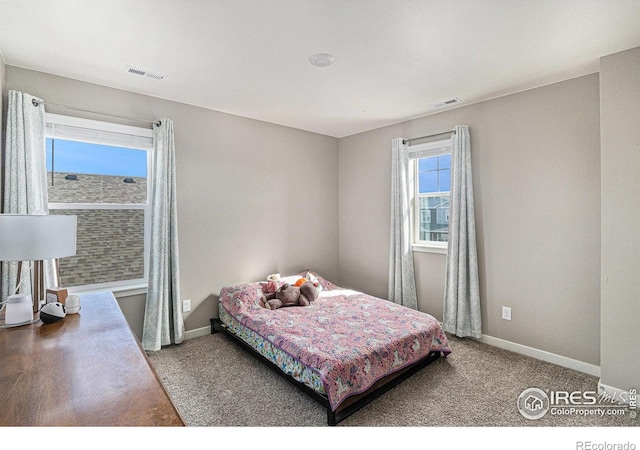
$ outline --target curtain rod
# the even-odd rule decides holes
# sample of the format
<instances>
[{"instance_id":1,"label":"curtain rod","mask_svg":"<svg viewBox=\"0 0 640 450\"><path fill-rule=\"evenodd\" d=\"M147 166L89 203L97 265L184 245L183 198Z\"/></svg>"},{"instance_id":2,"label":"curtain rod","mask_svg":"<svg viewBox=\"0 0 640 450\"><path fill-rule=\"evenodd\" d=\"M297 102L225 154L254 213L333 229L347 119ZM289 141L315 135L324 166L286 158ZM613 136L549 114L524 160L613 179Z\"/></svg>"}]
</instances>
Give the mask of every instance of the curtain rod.
<instances>
[{"instance_id":1,"label":"curtain rod","mask_svg":"<svg viewBox=\"0 0 640 450\"><path fill-rule=\"evenodd\" d=\"M73 110L83 112L117 118L142 122L153 124L160 126L162 121L156 120L150 120L146 119L134 118L109 114L93 111L81 109L69 106L52 103L42 101L42 102L35 99L32 99L33 106L37 107L40 103L46 106L51 106L60 108Z\"/></svg>"},{"instance_id":2,"label":"curtain rod","mask_svg":"<svg viewBox=\"0 0 640 450\"><path fill-rule=\"evenodd\" d=\"M402 145L406 145L412 141L424 139L443 135L450 134L455 134L455 130L450 130L452 131L443 132L425 136L409 139L403 139L402 143L404 144Z\"/></svg>"}]
</instances>

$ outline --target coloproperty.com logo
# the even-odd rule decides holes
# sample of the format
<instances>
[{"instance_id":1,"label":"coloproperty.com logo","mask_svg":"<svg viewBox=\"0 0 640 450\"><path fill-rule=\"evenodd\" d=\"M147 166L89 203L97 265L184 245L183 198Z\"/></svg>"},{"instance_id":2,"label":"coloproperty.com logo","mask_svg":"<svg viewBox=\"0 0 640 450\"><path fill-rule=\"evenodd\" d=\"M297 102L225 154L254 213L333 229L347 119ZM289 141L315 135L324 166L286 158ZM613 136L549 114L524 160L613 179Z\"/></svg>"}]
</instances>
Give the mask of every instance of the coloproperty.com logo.
<instances>
[{"instance_id":1,"label":"coloproperty.com logo","mask_svg":"<svg viewBox=\"0 0 640 450\"><path fill-rule=\"evenodd\" d=\"M573 391L553 390L547 391L537 388L527 388L519 396L517 402L518 410L523 417L532 420L537 420L549 414L553 416L575 415L584 416L623 416L627 415L632 418L637 418L637 390L633 389L611 396L605 393L599 395L594 391Z\"/></svg>"}]
</instances>

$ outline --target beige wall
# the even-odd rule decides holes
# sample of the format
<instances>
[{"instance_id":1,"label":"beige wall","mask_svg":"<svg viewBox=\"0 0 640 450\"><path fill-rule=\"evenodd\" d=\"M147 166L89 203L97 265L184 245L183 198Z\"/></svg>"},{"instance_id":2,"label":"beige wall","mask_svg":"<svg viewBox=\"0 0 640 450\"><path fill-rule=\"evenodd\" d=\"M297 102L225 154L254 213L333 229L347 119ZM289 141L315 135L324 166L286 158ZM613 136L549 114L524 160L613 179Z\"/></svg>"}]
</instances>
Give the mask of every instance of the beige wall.
<instances>
[{"instance_id":1,"label":"beige wall","mask_svg":"<svg viewBox=\"0 0 640 450\"><path fill-rule=\"evenodd\" d=\"M277 270L285 272L310 266L343 285L386 298L388 282L390 175L390 142L395 136L410 138L450 130L456 124L469 124L471 132L484 334L601 366L603 383L623 389L639 386L639 326L638 228L640 197L635 176L640 170L639 48L601 59L601 75L595 74L370 131L339 140L177 103L8 66L0 71L4 99L8 88L22 90L54 102L126 116L173 118L176 130L181 258L182 297L192 299L193 312L185 317L188 331L208 325L208 318L215 316L216 295L223 285L258 278ZM441 318L446 258L439 254L415 253L415 263L420 309ZM144 294L118 299L137 336L141 336ZM503 305L512 307L513 321L501 321L500 310Z\"/></svg>"},{"instance_id":2,"label":"beige wall","mask_svg":"<svg viewBox=\"0 0 640 450\"><path fill-rule=\"evenodd\" d=\"M3 189L4 183L3 179L4 175L4 157L5 135L5 112L6 98L5 77L6 67L2 56L0 53L0 212L3 211Z\"/></svg>"},{"instance_id":3,"label":"beige wall","mask_svg":"<svg viewBox=\"0 0 640 450\"><path fill-rule=\"evenodd\" d=\"M316 270L330 279L337 279L337 255L338 141L334 138L156 98L33 71L6 66L6 89L15 89L40 97L49 102L128 117L172 119L175 127L181 289L182 299L192 299L192 312L185 315L186 330L208 326L210 317L217 316L217 295L223 286L246 281L261 280L272 272L291 273L309 268ZM144 297L137 296L130 299L119 299L133 330L141 330L143 309L138 305ZM65 110L47 108L51 112L65 114ZM85 115L99 120L105 117ZM120 120L124 124L141 125Z\"/></svg>"},{"instance_id":4,"label":"beige wall","mask_svg":"<svg viewBox=\"0 0 640 450\"><path fill-rule=\"evenodd\" d=\"M483 334L597 365L600 361L600 155L598 74L595 74L440 113L341 139L339 144L340 284L386 298L388 283L390 176L390 145L393 137L412 138L450 130L457 124L469 124L471 137L483 326ZM446 255L414 253L420 310L442 319ZM502 305L512 307L512 321L501 320Z\"/></svg>"},{"instance_id":5,"label":"beige wall","mask_svg":"<svg viewBox=\"0 0 640 450\"><path fill-rule=\"evenodd\" d=\"M640 388L640 184L637 179L640 172L640 47L602 58L600 62L602 182L602 249L601 330L601 382L606 385L625 390Z\"/></svg>"}]
</instances>

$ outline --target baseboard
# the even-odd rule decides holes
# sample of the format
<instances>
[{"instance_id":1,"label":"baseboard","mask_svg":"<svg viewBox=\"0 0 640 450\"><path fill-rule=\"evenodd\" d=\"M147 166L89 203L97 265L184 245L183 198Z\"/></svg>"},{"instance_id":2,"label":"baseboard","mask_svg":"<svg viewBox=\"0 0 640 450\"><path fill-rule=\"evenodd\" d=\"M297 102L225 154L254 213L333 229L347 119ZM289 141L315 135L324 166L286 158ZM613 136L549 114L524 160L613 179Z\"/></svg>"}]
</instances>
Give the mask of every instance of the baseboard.
<instances>
[{"instance_id":1,"label":"baseboard","mask_svg":"<svg viewBox=\"0 0 640 450\"><path fill-rule=\"evenodd\" d=\"M183 338L183 340L186 340L207 335L211 333L211 329L210 325L205 327L199 328L191 330L185 331Z\"/></svg>"},{"instance_id":2,"label":"baseboard","mask_svg":"<svg viewBox=\"0 0 640 450\"><path fill-rule=\"evenodd\" d=\"M595 365L548 352L483 334L479 340L480 342L517 353L532 357L540 360L599 377L600 375L600 367ZM184 340L190 339L207 335L211 333L211 326L205 326L197 329L186 331L184 335ZM606 385L602 385L604 389L611 390L611 392L626 392Z\"/></svg>"},{"instance_id":3,"label":"baseboard","mask_svg":"<svg viewBox=\"0 0 640 450\"><path fill-rule=\"evenodd\" d=\"M604 384L599 379L598 384L598 395L606 394L610 398L628 404L629 402L629 391L617 388Z\"/></svg>"},{"instance_id":4,"label":"baseboard","mask_svg":"<svg viewBox=\"0 0 640 450\"><path fill-rule=\"evenodd\" d=\"M595 365L548 352L483 334L479 340L480 342L517 353L532 357L547 362L595 376L600 376L600 367ZM615 398L624 398L628 395L627 391L606 385L599 380L598 385L598 393L607 393L610 397ZM186 331L184 335L184 340L186 340L207 335L211 333L211 326L205 326L197 329Z\"/></svg>"},{"instance_id":5,"label":"baseboard","mask_svg":"<svg viewBox=\"0 0 640 450\"><path fill-rule=\"evenodd\" d=\"M548 352L512 342L486 335L483 334L479 341L493 346L528 356L564 367L599 377L600 375L600 366L598 366Z\"/></svg>"}]
</instances>

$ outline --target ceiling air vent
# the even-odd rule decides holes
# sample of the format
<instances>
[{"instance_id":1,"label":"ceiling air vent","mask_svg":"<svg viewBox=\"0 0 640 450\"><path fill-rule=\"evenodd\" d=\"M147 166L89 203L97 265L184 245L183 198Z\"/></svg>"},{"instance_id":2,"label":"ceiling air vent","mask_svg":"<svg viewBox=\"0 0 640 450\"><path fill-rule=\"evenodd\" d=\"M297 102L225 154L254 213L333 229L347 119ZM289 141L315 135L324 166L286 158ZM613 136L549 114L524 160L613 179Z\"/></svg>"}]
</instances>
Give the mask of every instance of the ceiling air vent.
<instances>
[{"instance_id":1,"label":"ceiling air vent","mask_svg":"<svg viewBox=\"0 0 640 450\"><path fill-rule=\"evenodd\" d=\"M457 97L453 97L453 98L448 99L433 103L429 105L430 107L435 108L436 108L453 105L458 103L461 102L461 99Z\"/></svg>"},{"instance_id":2,"label":"ceiling air vent","mask_svg":"<svg viewBox=\"0 0 640 450\"><path fill-rule=\"evenodd\" d=\"M161 74L150 72L146 70L130 66L126 66L125 68L125 72L136 75L143 76L154 79L158 80L162 80L165 76Z\"/></svg>"}]
</instances>

